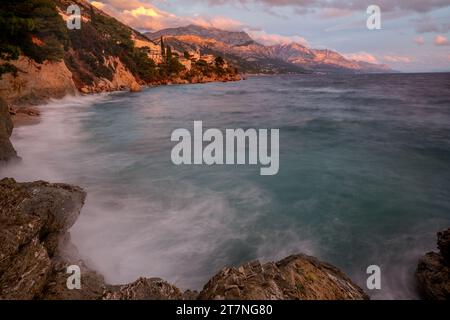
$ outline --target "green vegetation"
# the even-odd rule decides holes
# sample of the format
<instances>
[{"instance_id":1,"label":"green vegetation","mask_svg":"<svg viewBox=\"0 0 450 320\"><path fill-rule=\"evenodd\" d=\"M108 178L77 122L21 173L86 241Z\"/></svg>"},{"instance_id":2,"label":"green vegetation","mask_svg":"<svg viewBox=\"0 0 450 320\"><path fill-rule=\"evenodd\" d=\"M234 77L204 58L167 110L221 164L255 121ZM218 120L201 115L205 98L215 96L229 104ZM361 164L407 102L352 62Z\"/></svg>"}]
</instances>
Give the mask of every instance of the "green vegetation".
<instances>
[{"instance_id":1,"label":"green vegetation","mask_svg":"<svg viewBox=\"0 0 450 320\"><path fill-rule=\"evenodd\" d=\"M64 54L64 49L67 39L65 31L66 27L56 10L55 2L49 0L16 0L12 1L2 1L0 8L0 49L0 58L7 61L16 60L21 53L39 62L49 60L53 61L62 59ZM4 73L13 71L18 72L10 64L2 63L0 70L0 76Z\"/></svg>"},{"instance_id":2,"label":"green vegetation","mask_svg":"<svg viewBox=\"0 0 450 320\"><path fill-rule=\"evenodd\" d=\"M93 85L97 78L112 80L118 63L117 57L125 66L139 81L147 83L166 81L173 77L188 79L198 76L210 76L214 74L222 75L230 71L223 68L225 62L222 57L218 57L212 66L202 59L192 64L192 69L189 73L179 59L180 54L174 51L172 47L166 44L162 36L160 42L162 61L158 66L149 56L149 47L136 48L133 40L133 30L115 19L103 14L91 6L81 6L83 19L81 23L81 29L69 30L58 12L57 5L64 6L68 4L62 0L5 0L0 8L0 59L4 61L0 65L0 76L8 72L16 76L19 70L10 62L17 59L20 55L24 55L40 63L46 60L51 61L59 61L64 60L78 86ZM189 52L183 52L184 59L191 59ZM134 36L139 36L136 32Z\"/></svg>"}]
</instances>

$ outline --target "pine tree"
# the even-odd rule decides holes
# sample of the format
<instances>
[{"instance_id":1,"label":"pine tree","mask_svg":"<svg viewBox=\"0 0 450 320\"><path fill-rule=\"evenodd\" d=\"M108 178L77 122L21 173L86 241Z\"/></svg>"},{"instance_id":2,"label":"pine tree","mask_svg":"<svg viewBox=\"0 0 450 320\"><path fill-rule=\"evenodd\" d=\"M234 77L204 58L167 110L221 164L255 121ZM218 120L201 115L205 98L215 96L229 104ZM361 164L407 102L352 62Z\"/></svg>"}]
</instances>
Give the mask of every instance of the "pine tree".
<instances>
[{"instance_id":1,"label":"pine tree","mask_svg":"<svg viewBox=\"0 0 450 320\"><path fill-rule=\"evenodd\" d=\"M170 62L173 56L172 54L172 50L170 46L167 46L166 51L167 57L167 61L169 61Z\"/></svg>"},{"instance_id":2,"label":"pine tree","mask_svg":"<svg viewBox=\"0 0 450 320\"><path fill-rule=\"evenodd\" d=\"M161 35L160 45L161 43L161 54L163 58L164 60L166 56L166 51L163 38Z\"/></svg>"}]
</instances>

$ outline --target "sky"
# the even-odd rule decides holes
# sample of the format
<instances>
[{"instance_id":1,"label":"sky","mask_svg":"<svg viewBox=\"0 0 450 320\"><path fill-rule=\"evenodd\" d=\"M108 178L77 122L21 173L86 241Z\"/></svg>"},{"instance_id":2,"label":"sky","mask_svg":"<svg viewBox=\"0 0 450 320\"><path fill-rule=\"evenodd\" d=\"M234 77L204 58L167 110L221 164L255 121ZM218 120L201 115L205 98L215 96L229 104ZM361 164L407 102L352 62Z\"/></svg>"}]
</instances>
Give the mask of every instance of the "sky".
<instances>
[{"instance_id":1,"label":"sky","mask_svg":"<svg viewBox=\"0 0 450 320\"><path fill-rule=\"evenodd\" d=\"M405 72L421 72L450 71L450 0L260 0L97 0L89 2L139 31L155 31L163 28L185 26L192 23L204 26L234 31L245 31L257 41L267 45L279 43L299 42L312 48L326 48L335 50L347 57L357 60L388 64L393 69ZM367 8L371 5L376 5L380 7L381 29L369 30L367 26L368 13Z\"/></svg>"}]
</instances>

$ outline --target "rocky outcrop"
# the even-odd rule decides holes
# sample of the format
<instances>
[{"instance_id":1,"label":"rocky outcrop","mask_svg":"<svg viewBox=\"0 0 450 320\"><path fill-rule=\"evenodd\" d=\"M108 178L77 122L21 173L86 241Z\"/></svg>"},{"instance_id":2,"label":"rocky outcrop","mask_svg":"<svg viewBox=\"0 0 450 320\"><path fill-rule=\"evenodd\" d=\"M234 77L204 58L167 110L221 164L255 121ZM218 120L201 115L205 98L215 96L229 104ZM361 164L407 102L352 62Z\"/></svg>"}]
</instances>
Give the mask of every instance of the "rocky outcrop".
<instances>
[{"instance_id":1,"label":"rocky outcrop","mask_svg":"<svg viewBox=\"0 0 450 320\"><path fill-rule=\"evenodd\" d=\"M200 293L198 298L205 300L215 299L240 300L354 300L368 299L367 295L343 273L332 265L322 262L315 258L305 255L294 255L277 262L271 262L263 264L259 262L248 263L236 268L225 268L216 275L208 282Z\"/></svg>"},{"instance_id":2,"label":"rocky outcrop","mask_svg":"<svg viewBox=\"0 0 450 320\"><path fill-rule=\"evenodd\" d=\"M159 278L152 278L148 279L144 278L139 278L138 280L130 284L119 286L112 286L104 292L103 298L107 300L179 300L183 298L182 292L175 286Z\"/></svg>"},{"instance_id":3,"label":"rocky outcrop","mask_svg":"<svg viewBox=\"0 0 450 320\"><path fill-rule=\"evenodd\" d=\"M450 300L450 228L437 234L438 241L437 244L439 252L430 252L420 259L418 265L416 273L420 292L423 298L433 300Z\"/></svg>"},{"instance_id":4,"label":"rocky outcrop","mask_svg":"<svg viewBox=\"0 0 450 320\"><path fill-rule=\"evenodd\" d=\"M25 300L36 299L59 300L136 299L192 299L197 295L189 291L183 293L176 287L160 279L146 279L142 278L131 284L120 286L111 286L106 284L102 276L89 268L80 258L76 248L71 242L68 230L76 220L85 201L86 193L80 188L64 184L52 184L42 181L27 183L18 183L14 179L6 178L0 181L0 299L16 299ZM81 289L70 290L67 286L67 266L77 265L81 272Z\"/></svg>"},{"instance_id":5,"label":"rocky outcrop","mask_svg":"<svg viewBox=\"0 0 450 320\"><path fill-rule=\"evenodd\" d=\"M0 164L13 158L17 157L16 151L14 149L9 139L12 133L13 128L13 124L11 118L8 104L0 97Z\"/></svg>"},{"instance_id":6,"label":"rocky outcrop","mask_svg":"<svg viewBox=\"0 0 450 320\"><path fill-rule=\"evenodd\" d=\"M50 184L45 182L19 183L12 179L6 178L0 181L0 299L32 299L40 295L53 271L52 259L57 253L59 239L76 220L83 204L86 194L79 188L63 184Z\"/></svg>"},{"instance_id":7,"label":"rocky outcrop","mask_svg":"<svg viewBox=\"0 0 450 320\"><path fill-rule=\"evenodd\" d=\"M131 92L138 92L142 89L136 78L126 67L121 61L118 57L108 57L105 61L105 65L113 71L113 76L111 80L104 78L96 78L92 85L84 85L78 89L83 93L92 93L107 92L124 90L128 90Z\"/></svg>"},{"instance_id":8,"label":"rocky outcrop","mask_svg":"<svg viewBox=\"0 0 450 320\"><path fill-rule=\"evenodd\" d=\"M107 285L101 275L92 270L81 260L76 248L71 242L68 230L76 220L84 203L86 195L82 189L64 184L52 184L42 181L27 183L18 183L14 179L6 178L0 181L0 299L95 300L155 300L234 299L368 299L367 295L345 275L333 266L306 255L291 256L275 263L249 263L237 268L225 268L210 280L199 294L190 290L183 292L175 286L159 278L140 278L135 282L124 285ZM68 276L67 267L76 264L81 270L81 289L68 289L67 284Z\"/></svg>"},{"instance_id":9,"label":"rocky outcrop","mask_svg":"<svg viewBox=\"0 0 450 320\"><path fill-rule=\"evenodd\" d=\"M44 102L50 98L61 98L68 94L75 94L76 90L75 85L72 79L72 74L67 67L64 61L55 62L45 61L42 63L38 63L28 57L20 56L18 60L10 61L18 70L17 75L9 73L3 75L0 79L0 97L4 98L9 103L16 105L23 105L36 104Z\"/></svg>"}]
</instances>

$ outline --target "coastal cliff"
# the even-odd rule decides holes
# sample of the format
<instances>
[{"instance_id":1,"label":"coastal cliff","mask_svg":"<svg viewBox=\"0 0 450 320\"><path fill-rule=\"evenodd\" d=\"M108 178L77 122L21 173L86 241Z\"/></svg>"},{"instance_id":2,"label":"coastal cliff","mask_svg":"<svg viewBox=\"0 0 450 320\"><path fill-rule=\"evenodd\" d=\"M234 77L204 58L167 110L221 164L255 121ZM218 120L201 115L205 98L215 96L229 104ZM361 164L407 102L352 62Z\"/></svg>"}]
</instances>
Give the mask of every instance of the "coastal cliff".
<instances>
[{"instance_id":1,"label":"coastal cliff","mask_svg":"<svg viewBox=\"0 0 450 320\"><path fill-rule=\"evenodd\" d=\"M217 81L235 81L241 79L236 69L227 63L220 57L214 57L209 61L187 57L162 42L157 44L135 30L108 15L85 0L17 0L5 2L0 10L0 25L2 29L0 55L0 95L6 102L15 107L44 103L50 98L60 98L69 94L73 95L79 92L85 94L123 90L140 91L142 86L149 86L174 83L195 83ZM68 7L75 4L81 9L80 29L70 30L65 23L71 18L66 12Z\"/></svg>"},{"instance_id":2,"label":"coastal cliff","mask_svg":"<svg viewBox=\"0 0 450 320\"><path fill-rule=\"evenodd\" d=\"M80 258L75 246L71 243L69 229L78 218L87 194L80 188L64 184L52 184L41 181L26 183L18 183L14 179L6 178L0 181L0 299L74 299L97 300L183 299L187 300L202 299L332 299L336 300L351 299L368 299L367 295L345 275L335 267L305 255L292 256L275 263L262 264L257 261L245 264L237 268L224 268L208 282L200 293L190 290L183 292L175 286L161 279L155 278L141 278L132 283L124 285L107 285L100 274L90 269ZM67 269L69 265L78 265L81 271L81 289L68 290L66 283L68 278Z\"/></svg>"}]
</instances>

